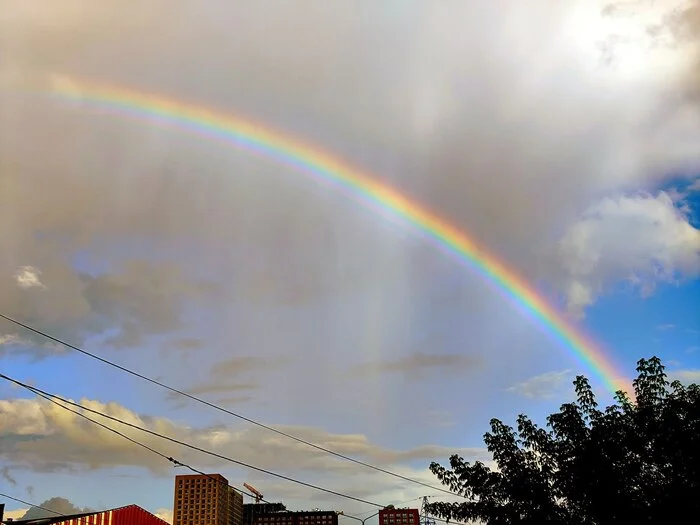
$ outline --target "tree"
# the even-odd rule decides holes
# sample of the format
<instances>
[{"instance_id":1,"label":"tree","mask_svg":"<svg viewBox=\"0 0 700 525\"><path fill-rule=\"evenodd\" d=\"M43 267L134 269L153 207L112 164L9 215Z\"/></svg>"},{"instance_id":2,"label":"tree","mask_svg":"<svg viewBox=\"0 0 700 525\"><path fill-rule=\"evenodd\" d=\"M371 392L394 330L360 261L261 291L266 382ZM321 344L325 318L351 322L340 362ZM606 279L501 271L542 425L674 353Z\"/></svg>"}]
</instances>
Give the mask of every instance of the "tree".
<instances>
[{"instance_id":1,"label":"tree","mask_svg":"<svg viewBox=\"0 0 700 525\"><path fill-rule=\"evenodd\" d=\"M561 405L559 412L548 416L546 428L540 428L524 415L517 417L517 431L496 419L490 421L491 430L483 438L498 468L492 470L478 460L472 464L457 455L451 456L449 469L433 462L429 468L444 485L466 498L458 503L436 502L428 506L429 512L445 519L463 522L481 521L490 525L534 524L601 525L624 523L647 524L683 523L696 520L700 514L700 387L696 385L685 387L678 381L669 384L661 361L655 357L638 361L633 401L621 390L615 394L615 403L601 411L588 381L583 375L574 380L577 401Z\"/></svg>"}]
</instances>

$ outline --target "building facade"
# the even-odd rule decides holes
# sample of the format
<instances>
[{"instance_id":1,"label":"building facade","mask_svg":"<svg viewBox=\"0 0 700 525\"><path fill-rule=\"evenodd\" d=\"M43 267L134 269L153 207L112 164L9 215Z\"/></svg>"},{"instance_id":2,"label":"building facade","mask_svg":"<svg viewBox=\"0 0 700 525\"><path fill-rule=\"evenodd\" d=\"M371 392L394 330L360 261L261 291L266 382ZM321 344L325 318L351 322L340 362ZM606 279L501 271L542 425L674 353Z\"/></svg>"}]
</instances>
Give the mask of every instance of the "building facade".
<instances>
[{"instance_id":1,"label":"building facade","mask_svg":"<svg viewBox=\"0 0 700 525\"><path fill-rule=\"evenodd\" d=\"M127 525L169 525L167 522L136 505L127 506L103 511L77 514L45 517L37 519L21 520L16 520L12 522L17 525Z\"/></svg>"},{"instance_id":2,"label":"building facade","mask_svg":"<svg viewBox=\"0 0 700 525\"><path fill-rule=\"evenodd\" d=\"M219 474L210 474L206 475L176 475L175 482L173 513L173 525L242 525L243 503L242 495L229 486L227 479Z\"/></svg>"},{"instance_id":3,"label":"building facade","mask_svg":"<svg viewBox=\"0 0 700 525\"><path fill-rule=\"evenodd\" d=\"M229 514L229 525L243 525L243 495L230 486L228 486Z\"/></svg>"},{"instance_id":4,"label":"building facade","mask_svg":"<svg viewBox=\"0 0 700 525\"><path fill-rule=\"evenodd\" d=\"M247 503L243 505L243 521L244 525L252 525L255 521L255 516L260 515L277 513L286 511L286 506L282 503L269 503Z\"/></svg>"},{"instance_id":5,"label":"building facade","mask_svg":"<svg viewBox=\"0 0 700 525\"><path fill-rule=\"evenodd\" d=\"M285 512L263 513L254 513L253 518L252 525L338 525L338 514L334 511L302 511L300 512Z\"/></svg>"},{"instance_id":6,"label":"building facade","mask_svg":"<svg viewBox=\"0 0 700 525\"><path fill-rule=\"evenodd\" d=\"M419 525L419 510L411 508L403 508L399 509L395 508L385 508L379 512L379 525Z\"/></svg>"}]
</instances>

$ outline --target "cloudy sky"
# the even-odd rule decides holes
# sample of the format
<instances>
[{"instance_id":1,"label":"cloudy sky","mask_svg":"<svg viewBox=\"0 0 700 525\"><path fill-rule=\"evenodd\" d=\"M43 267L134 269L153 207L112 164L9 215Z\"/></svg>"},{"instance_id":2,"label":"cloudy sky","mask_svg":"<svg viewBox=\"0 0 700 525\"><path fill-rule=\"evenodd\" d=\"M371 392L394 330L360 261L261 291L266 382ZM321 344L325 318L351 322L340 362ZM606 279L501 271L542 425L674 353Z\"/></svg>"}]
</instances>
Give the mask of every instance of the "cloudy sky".
<instances>
[{"instance_id":1,"label":"cloudy sky","mask_svg":"<svg viewBox=\"0 0 700 525\"><path fill-rule=\"evenodd\" d=\"M513 0L481 1L364 0L184 1L0 0L0 312L223 407L336 451L435 486L427 466L457 452L468 458L488 460L481 438L493 416L509 421L524 411L539 420L569 397L571 379L582 372L602 388L597 375L474 272L385 217L284 165L150 121L127 119L49 96L56 76L80 78L155 93L253 120L338 157L389 184L479 240L523 276L629 376L638 358L659 355L674 376L689 382L700 379L700 1ZM0 371L91 407L250 464L374 502L412 504L440 492L340 460L176 395L1 321ZM61 508L108 508L134 503L167 516L172 507L172 477L184 471L18 388L3 382L0 386L0 486L4 492L37 504L55 498ZM197 468L224 474L234 485L251 482L269 498L295 509L332 508L366 516L374 509L241 467L134 432L143 442ZM15 516L26 508L8 501Z\"/></svg>"}]
</instances>

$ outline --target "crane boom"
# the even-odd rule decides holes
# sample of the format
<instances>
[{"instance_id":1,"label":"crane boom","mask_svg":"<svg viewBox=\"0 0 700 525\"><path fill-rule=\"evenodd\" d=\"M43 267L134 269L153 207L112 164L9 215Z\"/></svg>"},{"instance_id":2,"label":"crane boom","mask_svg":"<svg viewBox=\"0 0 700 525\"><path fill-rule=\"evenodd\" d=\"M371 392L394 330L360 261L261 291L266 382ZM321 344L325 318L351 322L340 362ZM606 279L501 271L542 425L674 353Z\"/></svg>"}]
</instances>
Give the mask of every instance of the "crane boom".
<instances>
[{"instance_id":1,"label":"crane boom","mask_svg":"<svg viewBox=\"0 0 700 525\"><path fill-rule=\"evenodd\" d=\"M248 484L249 483L243 483L244 487L251 491L253 494L255 498L255 503L259 503L263 498L263 494L254 487Z\"/></svg>"}]
</instances>

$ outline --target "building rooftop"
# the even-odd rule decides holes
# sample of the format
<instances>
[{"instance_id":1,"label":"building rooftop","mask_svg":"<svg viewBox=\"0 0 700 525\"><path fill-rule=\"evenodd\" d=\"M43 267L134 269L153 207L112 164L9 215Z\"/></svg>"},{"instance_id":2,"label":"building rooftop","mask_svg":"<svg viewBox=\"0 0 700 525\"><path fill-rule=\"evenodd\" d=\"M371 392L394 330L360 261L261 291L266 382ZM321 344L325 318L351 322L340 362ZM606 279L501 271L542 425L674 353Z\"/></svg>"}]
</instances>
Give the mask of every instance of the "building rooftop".
<instances>
[{"instance_id":1,"label":"building rooftop","mask_svg":"<svg viewBox=\"0 0 700 525\"><path fill-rule=\"evenodd\" d=\"M170 525L166 521L159 518L148 511L135 504L109 509L66 515L55 515L46 517L22 520L23 519L13 520L5 520L4 523L11 522L9 523L20 525L49 525L77 519L96 515L107 512L112 512L127 509L137 509L151 515L154 518L162 522L163 525Z\"/></svg>"}]
</instances>

